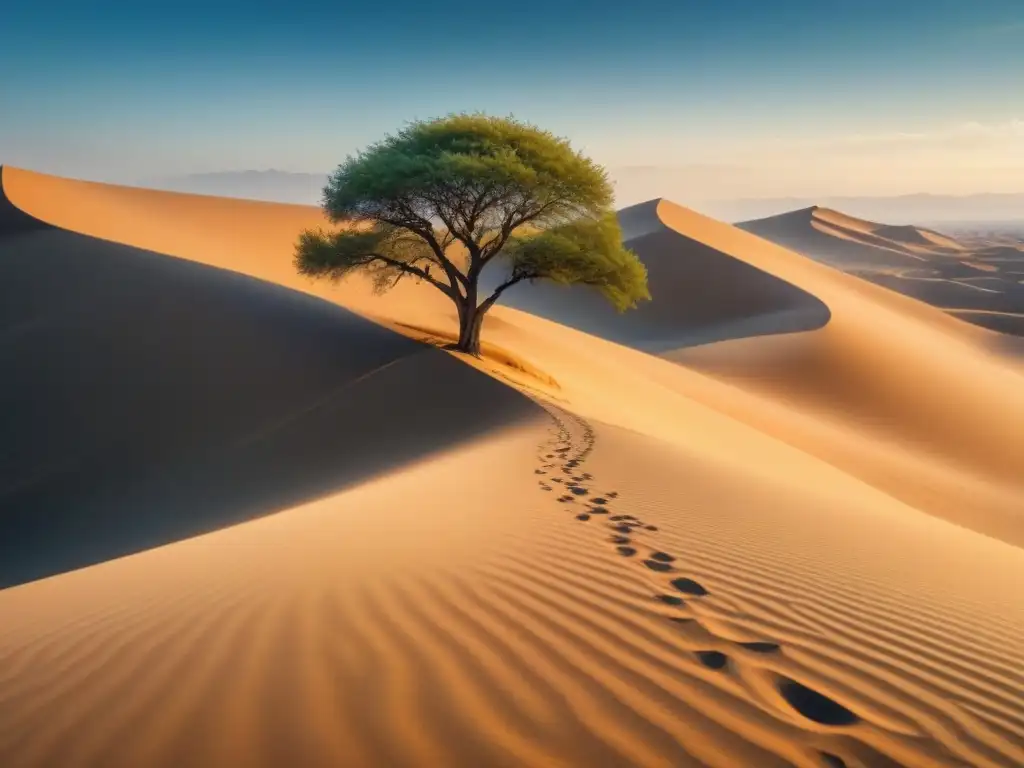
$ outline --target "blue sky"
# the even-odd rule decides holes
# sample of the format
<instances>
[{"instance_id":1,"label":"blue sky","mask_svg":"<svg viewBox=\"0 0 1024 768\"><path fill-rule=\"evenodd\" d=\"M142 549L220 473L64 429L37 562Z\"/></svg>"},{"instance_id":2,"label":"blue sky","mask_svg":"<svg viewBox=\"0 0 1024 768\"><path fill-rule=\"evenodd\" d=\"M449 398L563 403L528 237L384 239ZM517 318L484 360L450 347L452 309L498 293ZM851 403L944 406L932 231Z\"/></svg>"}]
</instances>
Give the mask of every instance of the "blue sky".
<instances>
[{"instance_id":1,"label":"blue sky","mask_svg":"<svg viewBox=\"0 0 1024 768\"><path fill-rule=\"evenodd\" d=\"M666 174L713 197L928 192L1024 191L1024 4L1018 0L713 0L660 2L555 0L531 5L457 1L360 3L113 2L54 2L5 7L0 59L0 162L81 177L127 182L168 174L268 168L313 172L328 171L352 151L411 120L467 109L516 115L565 135L629 183Z\"/></svg>"}]
</instances>

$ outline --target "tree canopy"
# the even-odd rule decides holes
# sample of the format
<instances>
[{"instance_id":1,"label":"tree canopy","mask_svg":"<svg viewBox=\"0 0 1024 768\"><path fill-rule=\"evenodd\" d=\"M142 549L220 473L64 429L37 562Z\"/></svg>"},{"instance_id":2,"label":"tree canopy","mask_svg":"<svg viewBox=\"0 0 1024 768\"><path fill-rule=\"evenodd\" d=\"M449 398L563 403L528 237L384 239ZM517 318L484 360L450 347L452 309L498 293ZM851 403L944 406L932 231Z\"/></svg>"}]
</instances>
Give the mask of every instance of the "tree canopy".
<instances>
[{"instance_id":1,"label":"tree canopy","mask_svg":"<svg viewBox=\"0 0 1024 768\"><path fill-rule=\"evenodd\" d=\"M455 302L460 322L458 349L478 355L480 331L485 314L508 288L523 281L547 280L566 285L583 284L598 290L620 312L649 297L646 270L635 254L625 248L612 206L612 189L605 170L551 133L513 119L461 114L412 124L348 158L333 172L324 191L323 208L330 221L343 227L334 231L310 230L300 234L294 261L301 274L338 280L358 271L370 275L377 290L386 292L405 276L431 284ZM489 296L479 296L480 274L494 261L505 269Z\"/></svg>"}]
</instances>

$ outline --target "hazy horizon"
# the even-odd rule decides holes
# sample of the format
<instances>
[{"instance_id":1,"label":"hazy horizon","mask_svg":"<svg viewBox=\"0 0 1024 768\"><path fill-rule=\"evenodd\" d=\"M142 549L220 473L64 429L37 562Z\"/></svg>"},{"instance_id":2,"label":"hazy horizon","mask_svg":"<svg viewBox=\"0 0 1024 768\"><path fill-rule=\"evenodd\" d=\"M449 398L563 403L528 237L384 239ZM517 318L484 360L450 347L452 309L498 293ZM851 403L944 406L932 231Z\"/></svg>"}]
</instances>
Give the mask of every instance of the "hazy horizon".
<instances>
[{"instance_id":1,"label":"hazy horizon","mask_svg":"<svg viewBox=\"0 0 1024 768\"><path fill-rule=\"evenodd\" d=\"M369 9L291 5L285 15L225 1L146 8L109 0L84 10L62 0L43 6L22 5L5 14L6 43L0 50L0 65L9 76L0 99L0 162L75 177L123 183L163 176L264 168L307 173L332 169L349 154L410 121L463 110L513 115L550 129L616 172L620 187L650 187L652 175L668 172L706 199L1024 192L1024 109L1016 95L1024 62L1024 10L1016 0L984 0L971 4L915 0L897 5L871 0L846 8L827 8L809 0L784 0L770 6L751 0L733 0L694 7L658 2L638 13L629 5L558 0L545 6L544 23L507 22L500 9L451 0L427 8L404 3Z\"/></svg>"},{"instance_id":2,"label":"hazy horizon","mask_svg":"<svg viewBox=\"0 0 1024 768\"><path fill-rule=\"evenodd\" d=\"M609 172L615 184L617 209L655 198L666 198L722 220L736 222L765 217L812 206L836 208L848 214L884 223L937 224L1024 223L1024 194L1001 193L958 196L918 193L896 196L853 196L710 198L700 196L698 188L687 184L685 178L673 178L673 169L662 169L661 180L638 185L623 184L619 175L624 169L610 168ZM226 171L136 179L129 185L182 192L307 205L319 205L327 174L281 171L277 169L249 169L240 171Z\"/></svg>"}]
</instances>

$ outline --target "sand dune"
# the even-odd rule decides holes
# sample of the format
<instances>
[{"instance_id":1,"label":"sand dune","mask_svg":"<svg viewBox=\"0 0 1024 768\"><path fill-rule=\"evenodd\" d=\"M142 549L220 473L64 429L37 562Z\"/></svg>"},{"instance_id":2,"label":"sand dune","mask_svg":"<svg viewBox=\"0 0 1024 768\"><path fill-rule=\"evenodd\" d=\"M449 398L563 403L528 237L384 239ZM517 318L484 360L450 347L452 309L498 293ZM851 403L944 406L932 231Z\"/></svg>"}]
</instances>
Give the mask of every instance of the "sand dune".
<instances>
[{"instance_id":1,"label":"sand dune","mask_svg":"<svg viewBox=\"0 0 1024 768\"><path fill-rule=\"evenodd\" d=\"M625 314L616 313L601 297L584 288L543 284L518 286L508 292L506 304L629 346L654 353L734 338L816 329L828 322L828 308L815 296L744 261L722 257L719 251L705 243L659 225L651 226L658 200L626 208L619 215L626 244L640 255L648 269L652 300Z\"/></svg>"},{"instance_id":2,"label":"sand dune","mask_svg":"<svg viewBox=\"0 0 1024 768\"><path fill-rule=\"evenodd\" d=\"M0 588L217 528L317 496L529 415L529 401L438 352L383 329L343 309L259 280L48 226L27 227L8 214L0 232L0 317L4 371L2 432L7 450L0 462ZM413 398L404 397L408 380L433 380L437 388Z\"/></svg>"},{"instance_id":3,"label":"sand dune","mask_svg":"<svg viewBox=\"0 0 1024 768\"><path fill-rule=\"evenodd\" d=\"M739 224L740 228L885 287L946 310L977 325L994 330L1024 335L1024 328L1018 324L992 320L993 313L1004 315L1024 312L1024 290L1016 276L1018 270L1024 269L1024 253L1014 245L1006 245L997 237L965 237L961 240L924 228L910 225L885 225L854 218L833 210L817 207Z\"/></svg>"},{"instance_id":4,"label":"sand dune","mask_svg":"<svg viewBox=\"0 0 1024 768\"><path fill-rule=\"evenodd\" d=\"M251 378L263 361L251 347L268 336L269 361L286 354L260 392L289 400L335 376L344 384L387 360L427 366L397 377L394 390L370 386L346 400L374 416L370 425L348 411L298 432L341 431L345 459L377 444L386 459L434 398L449 399L469 432L413 425L436 440L398 461L361 470L306 504L281 499L279 513L0 592L0 764L5 766L440 765L849 766L1006 766L1024 764L1024 607L1011 586L1024 579L1024 550L1007 542L1020 530L1022 402L1019 370L987 351L991 333L664 201L624 212L627 235L651 268L653 294L672 306L618 328L583 310L574 329L549 319L565 309L523 292L546 317L501 307L484 330L489 340L544 377L486 359L467 363L424 349L315 300L208 268L216 266L319 295L389 326L451 329L451 312L428 289L411 283L376 303L359 283L327 288L299 281L288 265L294 232L318 218L316 210L113 188L6 170L3 185L14 205L64 231L12 235L14 239L61 235L91 270L141 289L180 280L183 295L204 294L202 325L246 328L198 342L227 359L217 376L228 384ZM176 368L154 371L155 358L122 341L139 370L135 389L156 375L172 407L230 408ZM741 321L754 336L664 354L703 356L691 366L649 354L649 344L711 337ZM786 336L755 336L779 309L815 313L813 329ZM160 315L168 347L187 346L190 302L170 330L171 313ZM82 293L113 307L122 292L82 277ZM269 483L285 484L289 471L265 460L249 465ZM40 299L70 296L47 272L38 282ZM123 307L151 338L145 301ZM762 305L727 300L730 279L739 297L769 292ZM340 362L324 351L333 337L347 351ZM11 236L5 236L0 268L10 270ZM317 436L307 448L340 456ZM715 290L704 305L703 270ZM536 399L544 413L499 380Z\"/></svg>"},{"instance_id":5,"label":"sand dune","mask_svg":"<svg viewBox=\"0 0 1024 768\"><path fill-rule=\"evenodd\" d=\"M934 309L810 261L739 230L664 202L655 213L667 230L686 232L677 245L683 249L694 234L723 254L766 271L818 297L828 308L832 319L819 331L787 337L743 340L666 354L672 358L742 387L750 398L715 395L716 406L852 473L915 506L980 531L1020 544L1024 542L1024 519L1020 502L1024 488L1024 444L1016 424L1024 423L1024 399L1020 395L1021 372L988 352L989 334Z\"/></svg>"},{"instance_id":6,"label":"sand dune","mask_svg":"<svg viewBox=\"0 0 1024 768\"><path fill-rule=\"evenodd\" d=\"M882 266L919 266L922 260L921 254L916 252L914 246L929 242L923 233L913 228L906 229L896 228L896 238L887 237L884 233L886 227L868 222L826 208L812 207L763 219L738 223L736 227L842 268L866 268Z\"/></svg>"}]
</instances>

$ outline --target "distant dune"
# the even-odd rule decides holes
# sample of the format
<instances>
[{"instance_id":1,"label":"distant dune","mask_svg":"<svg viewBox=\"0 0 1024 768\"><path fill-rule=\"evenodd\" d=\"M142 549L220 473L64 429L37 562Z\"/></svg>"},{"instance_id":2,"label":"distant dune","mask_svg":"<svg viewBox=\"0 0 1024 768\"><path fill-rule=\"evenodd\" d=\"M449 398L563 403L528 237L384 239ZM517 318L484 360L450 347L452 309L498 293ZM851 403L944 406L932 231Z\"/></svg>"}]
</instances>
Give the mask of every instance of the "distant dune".
<instances>
[{"instance_id":1,"label":"distant dune","mask_svg":"<svg viewBox=\"0 0 1024 768\"><path fill-rule=\"evenodd\" d=\"M702 212L729 222L734 222L769 217L817 205L845 212L856 217L871 220L913 221L940 228L956 225L1003 223L1024 223L1024 193L983 193L963 195L915 194L884 196L834 196L814 197L746 198L702 197L703 185L690 183L663 169L622 186L624 200L635 201L636 194L649 195L652 191L677 199L684 199ZM732 169L736 187L745 184L747 180L742 169ZM722 172L713 168L712 173L720 177Z\"/></svg>"},{"instance_id":2,"label":"distant dune","mask_svg":"<svg viewBox=\"0 0 1024 768\"><path fill-rule=\"evenodd\" d=\"M996 349L1003 336L662 199L621 211L625 235L649 267L654 303L619 317L579 291L526 285L486 322L484 338L503 354L471 361L414 340L452 333L455 314L438 292L409 280L381 299L360 279L336 286L302 280L289 263L297 231L323 222L318 209L90 184L6 168L0 205L0 354L5 362L3 442L0 538L7 584L56 573L0 592L0 766L673 766L846 768L1024 765L1024 605L1013 587L1024 580L1024 367ZM861 249L894 242L893 256L954 247L927 230L864 231L863 222L810 212L789 221Z\"/></svg>"},{"instance_id":3,"label":"distant dune","mask_svg":"<svg viewBox=\"0 0 1024 768\"><path fill-rule=\"evenodd\" d=\"M946 310L955 315L992 330L1024 336L1024 283L1024 237L1017 239L1004 235L974 236L961 240L926 228L910 225L886 225L862 220L825 208L813 207L768 218L737 224L740 228L871 281Z\"/></svg>"},{"instance_id":4,"label":"distant dune","mask_svg":"<svg viewBox=\"0 0 1024 768\"><path fill-rule=\"evenodd\" d=\"M846 269L900 266L911 267L920 265L924 258L919 251L923 247L939 247L931 238L942 239L941 235L913 227L879 225L842 214L831 209L812 207L764 219L739 223L735 226L764 238Z\"/></svg>"}]
</instances>

